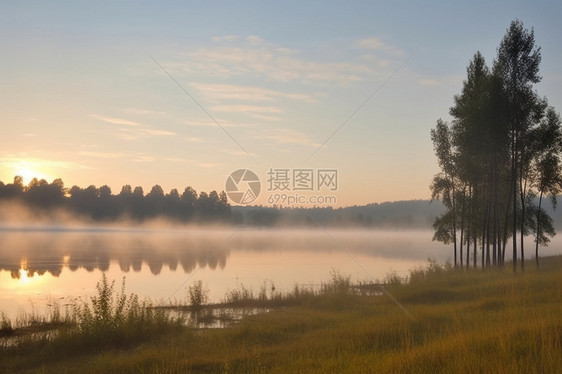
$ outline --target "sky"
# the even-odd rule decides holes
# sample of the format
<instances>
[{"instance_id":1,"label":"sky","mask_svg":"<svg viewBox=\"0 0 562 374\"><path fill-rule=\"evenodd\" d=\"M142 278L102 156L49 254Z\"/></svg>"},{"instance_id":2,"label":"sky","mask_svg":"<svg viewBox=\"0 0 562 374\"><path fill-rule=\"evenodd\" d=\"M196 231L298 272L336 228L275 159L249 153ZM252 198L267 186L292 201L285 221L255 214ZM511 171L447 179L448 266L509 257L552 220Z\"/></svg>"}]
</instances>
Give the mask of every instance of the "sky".
<instances>
[{"instance_id":1,"label":"sky","mask_svg":"<svg viewBox=\"0 0 562 374\"><path fill-rule=\"evenodd\" d=\"M223 1L219 2L169 1L86 2L78 1L5 1L0 3L0 180L9 183L17 173L27 182L34 176L50 181L60 176L67 186L109 185L116 194L123 185L142 186L146 193L157 183L166 191L191 186L198 191L224 190L229 174L238 169L251 169L262 183L259 196L251 203L269 205L280 197L306 197L301 206L327 200L335 207L399 200L428 199L431 177L438 171L429 134L438 119L450 120L449 109L466 76L466 66L478 50L491 66L498 46L511 21L519 18L527 28L534 28L536 44L542 48L541 81L535 88L559 111L562 106L562 44L561 2L521 1L423 1ZM319 175L324 169L337 174L337 183L321 186ZM313 179L296 181L305 174Z\"/></svg>"}]
</instances>

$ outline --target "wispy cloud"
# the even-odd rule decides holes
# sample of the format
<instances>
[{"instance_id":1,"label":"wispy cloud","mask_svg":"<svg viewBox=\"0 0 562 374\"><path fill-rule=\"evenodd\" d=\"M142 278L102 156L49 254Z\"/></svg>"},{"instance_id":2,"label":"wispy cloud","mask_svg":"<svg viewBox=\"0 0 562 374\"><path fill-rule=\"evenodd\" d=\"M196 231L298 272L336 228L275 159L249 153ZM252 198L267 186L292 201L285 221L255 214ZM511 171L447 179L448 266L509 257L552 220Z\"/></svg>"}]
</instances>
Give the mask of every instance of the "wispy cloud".
<instances>
[{"instance_id":1,"label":"wispy cloud","mask_svg":"<svg viewBox=\"0 0 562 374\"><path fill-rule=\"evenodd\" d=\"M215 105L211 107L211 110L218 112L222 112L244 114L259 120L276 121L281 118L275 116L275 114L280 114L284 112L281 108L274 106L261 106L257 105L237 104L231 105Z\"/></svg>"},{"instance_id":2,"label":"wispy cloud","mask_svg":"<svg viewBox=\"0 0 562 374\"><path fill-rule=\"evenodd\" d=\"M135 158L132 159L133 162L146 163L155 161L155 158L151 156L144 154L138 154L140 155L136 155Z\"/></svg>"},{"instance_id":3,"label":"wispy cloud","mask_svg":"<svg viewBox=\"0 0 562 374\"><path fill-rule=\"evenodd\" d=\"M183 158L179 157L164 157L160 159L163 161L178 163L186 163L193 164L197 166L205 168L209 168L216 167L222 165L219 163L204 163L190 159ZM243 155L247 156L246 152L240 151Z\"/></svg>"},{"instance_id":4,"label":"wispy cloud","mask_svg":"<svg viewBox=\"0 0 562 374\"><path fill-rule=\"evenodd\" d=\"M204 168L212 168L222 165L219 163L198 163L197 165Z\"/></svg>"},{"instance_id":5,"label":"wispy cloud","mask_svg":"<svg viewBox=\"0 0 562 374\"><path fill-rule=\"evenodd\" d=\"M95 119L108 123L117 125L121 127L116 129L116 135L126 140L135 140L152 136L172 136L177 134L171 131L151 128L135 121L121 118L109 117L96 114L91 114L90 116Z\"/></svg>"},{"instance_id":6,"label":"wispy cloud","mask_svg":"<svg viewBox=\"0 0 562 374\"><path fill-rule=\"evenodd\" d=\"M223 84L214 84L194 83L190 85L195 88L206 101L216 104L209 107L214 112L243 113L255 119L269 121L276 121L281 119L271 114L277 114L285 112L279 105L258 105L262 103L271 103L280 104L278 100L283 99L308 103L315 103L316 99L311 95L289 92L284 92L260 87Z\"/></svg>"},{"instance_id":7,"label":"wispy cloud","mask_svg":"<svg viewBox=\"0 0 562 374\"><path fill-rule=\"evenodd\" d=\"M222 84L215 84L193 83L190 85L195 88L205 100L212 102L218 102L223 100L250 101L254 102L265 101L273 101L279 98L283 98L310 103L314 103L318 101L310 95L298 93L288 93L260 87Z\"/></svg>"},{"instance_id":8,"label":"wispy cloud","mask_svg":"<svg viewBox=\"0 0 562 374\"><path fill-rule=\"evenodd\" d=\"M181 163L184 163L193 162L192 160L178 157L163 157L162 160L165 161Z\"/></svg>"},{"instance_id":9,"label":"wispy cloud","mask_svg":"<svg viewBox=\"0 0 562 374\"><path fill-rule=\"evenodd\" d=\"M132 114L141 115L165 115L166 113L167 112L144 109L132 108L123 109L124 112Z\"/></svg>"},{"instance_id":10,"label":"wispy cloud","mask_svg":"<svg viewBox=\"0 0 562 374\"><path fill-rule=\"evenodd\" d=\"M223 78L250 75L273 81L282 82L296 81L302 83L320 82L338 85L348 85L364 79L368 76L377 73L369 65L355 62L337 62L315 61L301 57L301 52L270 43L257 36L253 35L245 38L227 38L232 42L226 45L218 43L216 46L199 48L184 54L185 62L173 62L165 64L177 72ZM224 37L214 37L213 41L225 41Z\"/></svg>"},{"instance_id":11,"label":"wispy cloud","mask_svg":"<svg viewBox=\"0 0 562 374\"><path fill-rule=\"evenodd\" d=\"M141 133L149 135L160 136L171 136L176 135L176 133L166 130L153 129L147 128L141 128L143 129L139 129L138 132Z\"/></svg>"},{"instance_id":12,"label":"wispy cloud","mask_svg":"<svg viewBox=\"0 0 562 374\"><path fill-rule=\"evenodd\" d=\"M264 42L266 41L262 38L258 36L254 35L249 35L251 36L246 37L246 40L251 43L254 44L259 44Z\"/></svg>"},{"instance_id":13,"label":"wispy cloud","mask_svg":"<svg viewBox=\"0 0 562 374\"><path fill-rule=\"evenodd\" d=\"M108 117L95 114L91 114L90 116L95 119L109 123L119 125L130 126L134 127L141 126L141 124L137 122L125 119L112 117Z\"/></svg>"},{"instance_id":14,"label":"wispy cloud","mask_svg":"<svg viewBox=\"0 0 562 374\"><path fill-rule=\"evenodd\" d=\"M85 151L81 151L77 153L78 155L83 156L95 158L112 159L116 159L126 157L129 155L124 153L108 152L103 152Z\"/></svg>"},{"instance_id":15,"label":"wispy cloud","mask_svg":"<svg viewBox=\"0 0 562 374\"><path fill-rule=\"evenodd\" d=\"M235 151L223 150L223 152L229 154L237 156L246 156L247 154L246 152L242 151ZM252 153L250 154L254 157L258 156L256 154Z\"/></svg>"},{"instance_id":16,"label":"wispy cloud","mask_svg":"<svg viewBox=\"0 0 562 374\"><path fill-rule=\"evenodd\" d=\"M269 115L265 115L256 113L250 113L249 115L253 118L258 120L271 121L277 121L281 120L281 118Z\"/></svg>"},{"instance_id":17,"label":"wispy cloud","mask_svg":"<svg viewBox=\"0 0 562 374\"><path fill-rule=\"evenodd\" d=\"M150 137L157 136L172 136L177 134L171 131L154 129L144 128L132 129L126 128L120 128L116 133L117 136L123 139L128 140L137 140Z\"/></svg>"},{"instance_id":18,"label":"wispy cloud","mask_svg":"<svg viewBox=\"0 0 562 374\"><path fill-rule=\"evenodd\" d=\"M217 127L217 124L213 121L209 119L202 119L204 120L196 119L188 119L183 121L183 124L194 127ZM233 125L232 124L221 122L222 127L230 127Z\"/></svg>"},{"instance_id":19,"label":"wispy cloud","mask_svg":"<svg viewBox=\"0 0 562 374\"><path fill-rule=\"evenodd\" d=\"M190 119L182 121L182 123L188 126L197 127L217 127L217 124L213 120L201 119ZM232 122L225 119L217 119L222 126L225 127L251 128L257 127L254 124L236 122Z\"/></svg>"},{"instance_id":20,"label":"wispy cloud","mask_svg":"<svg viewBox=\"0 0 562 374\"><path fill-rule=\"evenodd\" d=\"M225 35L223 36L214 36L210 39L214 42L220 43L221 42L231 42L235 41L239 39L239 36L237 35Z\"/></svg>"},{"instance_id":21,"label":"wispy cloud","mask_svg":"<svg viewBox=\"0 0 562 374\"><path fill-rule=\"evenodd\" d=\"M313 147L317 147L320 145L313 141L305 134L299 131L292 129L288 129L277 129L269 131L266 134L257 136L259 138L271 140L276 143L283 144L292 144L303 145Z\"/></svg>"},{"instance_id":22,"label":"wispy cloud","mask_svg":"<svg viewBox=\"0 0 562 374\"><path fill-rule=\"evenodd\" d=\"M220 112L241 113L283 113L283 110L277 107L273 106L264 106L241 104L236 104L232 105L215 105L210 108L214 111Z\"/></svg>"},{"instance_id":23,"label":"wispy cloud","mask_svg":"<svg viewBox=\"0 0 562 374\"><path fill-rule=\"evenodd\" d=\"M360 49L365 49L369 50L380 51L388 53L395 55L403 55L404 53L402 50L396 47L389 45L384 42L379 38L375 37L372 37L359 40L354 43L354 47Z\"/></svg>"}]
</instances>

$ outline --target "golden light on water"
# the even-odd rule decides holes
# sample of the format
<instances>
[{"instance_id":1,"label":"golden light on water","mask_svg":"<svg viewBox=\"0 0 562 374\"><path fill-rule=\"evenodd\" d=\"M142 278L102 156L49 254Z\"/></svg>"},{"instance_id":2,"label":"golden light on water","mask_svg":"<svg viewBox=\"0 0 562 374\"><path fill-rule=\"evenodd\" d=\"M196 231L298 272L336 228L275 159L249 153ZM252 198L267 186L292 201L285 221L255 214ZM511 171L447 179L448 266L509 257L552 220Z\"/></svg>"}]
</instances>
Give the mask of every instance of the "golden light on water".
<instances>
[{"instance_id":1,"label":"golden light on water","mask_svg":"<svg viewBox=\"0 0 562 374\"><path fill-rule=\"evenodd\" d=\"M25 284L29 283L29 277L26 269L20 268L19 271L19 279L20 283Z\"/></svg>"},{"instance_id":2,"label":"golden light on water","mask_svg":"<svg viewBox=\"0 0 562 374\"><path fill-rule=\"evenodd\" d=\"M36 272L30 275L29 273L29 269L27 263L27 259L22 259L20 264L19 275L19 283L23 285L27 285L32 283L36 283L40 278L39 274Z\"/></svg>"}]
</instances>

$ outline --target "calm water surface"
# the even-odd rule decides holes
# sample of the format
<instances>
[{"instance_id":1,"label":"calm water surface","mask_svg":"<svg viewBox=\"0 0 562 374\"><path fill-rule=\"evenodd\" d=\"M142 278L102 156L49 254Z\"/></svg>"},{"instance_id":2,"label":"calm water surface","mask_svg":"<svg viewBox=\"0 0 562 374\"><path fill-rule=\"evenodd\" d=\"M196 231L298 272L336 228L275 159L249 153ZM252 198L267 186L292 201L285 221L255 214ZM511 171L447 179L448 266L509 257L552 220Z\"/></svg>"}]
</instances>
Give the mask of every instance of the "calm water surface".
<instances>
[{"instance_id":1,"label":"calm water surface","mask_svg":"<svg viewBox=\"0 0 562 374\"><path fill-rule=\"evenodd\" d=\"M392 270L405 277L411 267L426 264L428 256L442 262L451 259L451 248L431 241L432 231L386 231L329 229L329 234L321 230L243 229L237 231L233 228L213 229L134 230L89 228L70 229L58 227L0 228L0 310L15 319L19 311L42 311L55 301L63 305L72 297L83 297L93 294L103 272L120 284L122 277L126 276L126 290L159 302L186 299L186 288L196 280L202 280L209 291L211 301L220 301L227 290L237 288L241 284L257 293L265 281L270 288L272 281L277 290L288 290L296 284L313 287L330 279L330 271L334 269L356 281L370 280L370 276L381 279ZM562 241L555 240L548 249L541 250L541 254L560 254ZM527 253L535 252L528 245Z\"/></svg>"}]
</instances>

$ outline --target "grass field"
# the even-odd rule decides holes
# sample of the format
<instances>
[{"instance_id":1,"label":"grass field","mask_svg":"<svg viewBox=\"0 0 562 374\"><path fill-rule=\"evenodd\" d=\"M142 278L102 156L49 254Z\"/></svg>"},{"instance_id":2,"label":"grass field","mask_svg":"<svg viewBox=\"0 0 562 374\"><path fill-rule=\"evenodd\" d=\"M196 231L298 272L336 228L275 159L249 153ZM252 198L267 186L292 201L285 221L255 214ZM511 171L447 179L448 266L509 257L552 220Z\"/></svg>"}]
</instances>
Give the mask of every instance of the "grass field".
<instances>
[{"instance_id":1,"label":"grass field","mask_svg":"<svg viewBox=\"0 0 562 374\"><path fill-rule=\"evenodd\" d=\"M141 308L138 303L130 309L124 309L121 318L112 312L118 303L103 310L109 320L129 318L129 323L95 325L94 321L87 329L71 328L51 339L30 339L17 347L7 347L0 350L0 372L190 373L451 373L559 373L562 367L562 256L541 259L541 267L538 271L530 261L526 272L513 274L508 263L503 270L455 270L432 263L427 268L414 270L409 284L392 283L387 289L413 317L408 316L386 296L362 296L345 285L346 277L334 277L322 293L301 292L297 289L277 299L269 312L246 317L239 324L223 329L196 329L182 326L175 320L154 311L139 325L135 320ZM90 314L82 311L84 320L95 321L97 313L92 309ZM248 298L244 302L251 304L254 299Z\"/></svg>"}]
</instances>

